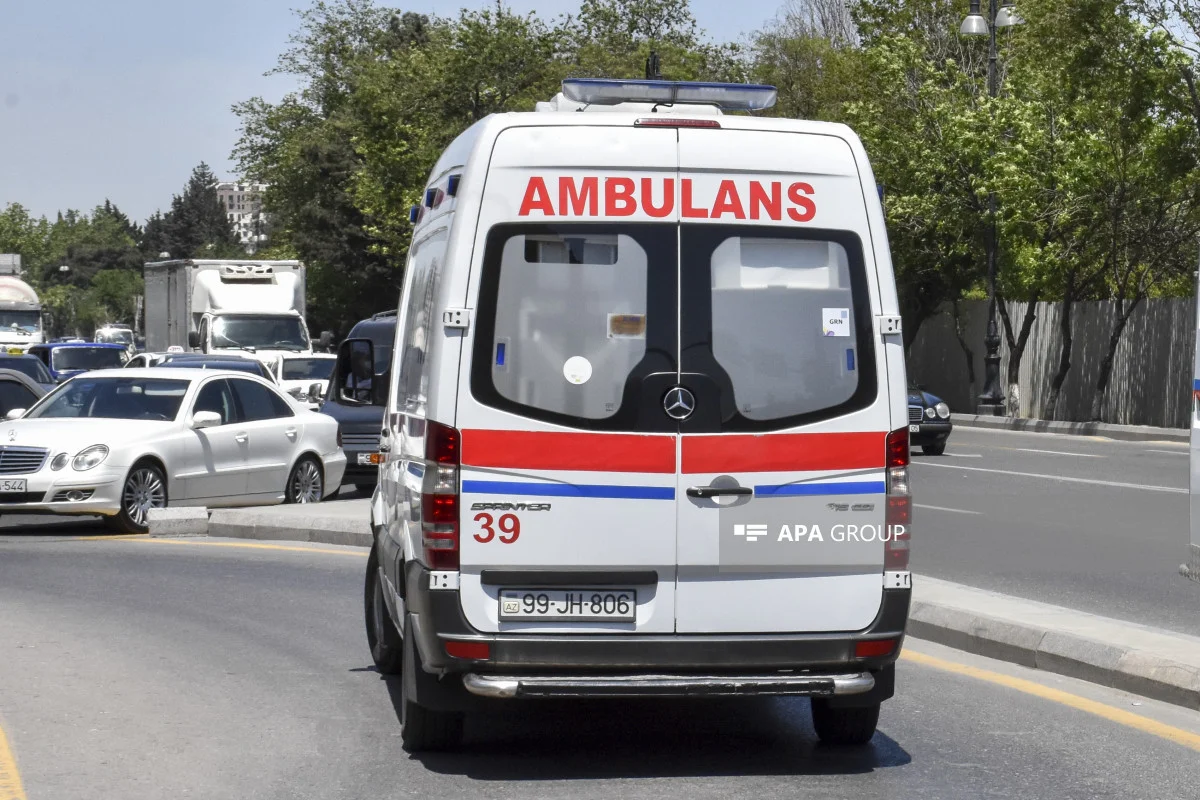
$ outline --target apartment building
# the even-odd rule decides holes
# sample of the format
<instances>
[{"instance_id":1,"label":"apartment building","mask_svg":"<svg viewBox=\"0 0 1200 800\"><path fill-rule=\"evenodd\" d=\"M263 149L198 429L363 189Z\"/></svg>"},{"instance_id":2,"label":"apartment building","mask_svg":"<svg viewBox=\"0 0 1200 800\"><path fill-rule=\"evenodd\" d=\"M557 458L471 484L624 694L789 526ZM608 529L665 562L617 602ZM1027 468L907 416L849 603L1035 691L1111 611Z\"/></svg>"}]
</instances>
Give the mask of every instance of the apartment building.
<instances>
[{"instance_id":1,"label":"apartment building","mask_svg":"<svg viewBox=\"0 0 1200 800\"><path fill-rule=\"evenodd\" d=\"M262 208L262 202L267 184L239 182L217 182L216 187L219 200L224 207L230 221L233 225L241 243L252 253L267 240L267 220Z\"/></svg>"}]
</instances>

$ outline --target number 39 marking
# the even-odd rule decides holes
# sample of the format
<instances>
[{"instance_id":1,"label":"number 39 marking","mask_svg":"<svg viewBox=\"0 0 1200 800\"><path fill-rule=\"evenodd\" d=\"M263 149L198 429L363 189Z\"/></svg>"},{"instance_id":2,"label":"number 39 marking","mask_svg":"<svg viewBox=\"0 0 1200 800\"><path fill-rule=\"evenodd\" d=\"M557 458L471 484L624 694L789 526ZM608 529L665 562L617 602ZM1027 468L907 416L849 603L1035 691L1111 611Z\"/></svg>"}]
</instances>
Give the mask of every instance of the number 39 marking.
<instances>
[{"instance_id":1,"label":"number 39 marking","mask_svg":"<svg viewBox=\"0 0 1200 800\"><path fill-rule=\"evenodd\" d=\"M481 513L475 516L474 520L481 524L482 531L474 533L474 539L481 543L487 543L497 538L500 543L510 544L516 541L520 534L520 520L515 514L504 514L494 521L491 514ZM500 533L497 537L497 532L493 527L494 523L498 525Z\"/></svg>"}]
</instances>

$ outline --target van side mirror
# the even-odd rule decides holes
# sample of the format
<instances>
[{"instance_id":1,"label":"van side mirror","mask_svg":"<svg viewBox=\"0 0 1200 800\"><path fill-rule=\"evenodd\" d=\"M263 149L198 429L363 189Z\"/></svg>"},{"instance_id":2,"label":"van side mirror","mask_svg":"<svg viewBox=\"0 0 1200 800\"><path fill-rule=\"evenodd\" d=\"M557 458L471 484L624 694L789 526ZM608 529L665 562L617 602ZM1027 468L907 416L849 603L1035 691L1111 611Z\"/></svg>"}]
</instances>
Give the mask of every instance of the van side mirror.
<instances>
[{"instance_id":1,"label":"van side mirror","mask_svg":"<svg viewBox=\"0 0 1200 800\"><path fill-rule=\"evenodd\" d=\"M325 391L325 384L322 382L314 382L308 387L307 395L310 400L318 401L322 399Z\"/></svg>"},{"instance_id":2,"label":"van side mirror","mask_svg":"<svg viewBox=\"0 0 1200 800\"><path fill-rule=\"evenodd\" d=\"M377 377L374 372L374 344L370 339L361 338L344 340L339 347L337 361L330 387L330 392L337 402L343 402L354 405L381 405L378 401L379 392L375 385L384 381L382 376Z\"/></svg>"},{"instance_id":3,"label":"van side mirror","mask_svg":"<svg viewBox=\"0 0 1200 800\"><path fill-rule=\"evenodd\" d=\"M327 350L332 346L334 340L334 336L333 332L327 330L322 332L318 340L318 344L322 349Z\"/></svg>"},{"instance_id":4,"label":"van side mirror","mask_svg":"<svg viewBox=\"0 0 1200 800\"><path fill-rule=\"evenodd\" d=\"M189 331L188 336L188 344L191 349L198 349L200 346L200 339L198 331Z\"/></svg>"}]
</instances>

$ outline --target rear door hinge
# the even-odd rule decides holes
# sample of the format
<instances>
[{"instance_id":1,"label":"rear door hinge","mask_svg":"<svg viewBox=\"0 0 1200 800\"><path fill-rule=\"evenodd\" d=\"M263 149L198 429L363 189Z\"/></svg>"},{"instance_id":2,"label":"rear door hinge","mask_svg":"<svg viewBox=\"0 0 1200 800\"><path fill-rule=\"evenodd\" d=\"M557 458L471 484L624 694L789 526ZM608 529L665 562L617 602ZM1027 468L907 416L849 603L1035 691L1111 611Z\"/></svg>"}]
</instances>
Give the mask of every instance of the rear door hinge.
<instances>
[{"instance_id":1,"label":"rear door hinge","mask_svg":"<svg viewBox=\"0 0 1200 800\"><path fill-rule=\"evenodd\" d=\"M442 320L444 327L448 328L463 329L469 328L470 322L470 313L469 309L461 308L448 308L443 310L442 315Z\"/></svg>"},{"instance_id":2,"label":"rear door hinge","mask_svg":"<svg viewBox=\"0 0 1200 800\"><path fill-rule=\"evenodd\" d=\"M881 335L900 335L902 332L902 318L898 315L879 315L875 318L878 320L879 331Z\"/></svg>"}]
</instances>

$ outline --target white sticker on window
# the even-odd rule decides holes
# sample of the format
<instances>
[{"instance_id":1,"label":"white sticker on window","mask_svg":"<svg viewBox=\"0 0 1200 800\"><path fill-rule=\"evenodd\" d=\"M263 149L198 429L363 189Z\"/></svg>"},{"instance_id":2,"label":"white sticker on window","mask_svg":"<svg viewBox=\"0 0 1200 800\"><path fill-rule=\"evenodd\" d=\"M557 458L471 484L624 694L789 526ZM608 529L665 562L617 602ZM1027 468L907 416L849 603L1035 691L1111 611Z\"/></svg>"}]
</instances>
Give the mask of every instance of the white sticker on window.
<instances>
[{"instance_id":1,"label":"white sticker on window","mask_svg":"<svg viewBox=\"0 0 1200 800\"><path fill-rule=\"evenodd\" d=\"M592 374L592 366L590 362L587 358L580 356L575 356L568 359L565 363L563 369L563 373L567 381L573 384L578 385L586 383L590 378Z\"/></svg>"},{"instance_id":2,"label":"white sticker on window","mask_svg":"<svg viewBox=\"0 0 1200 800\"><path fill-rule=\"evenodd\" d=\"M824 336L847 337L851 335L849 308L824 308L822 311Z\"/></svg>"}]
</instances>

